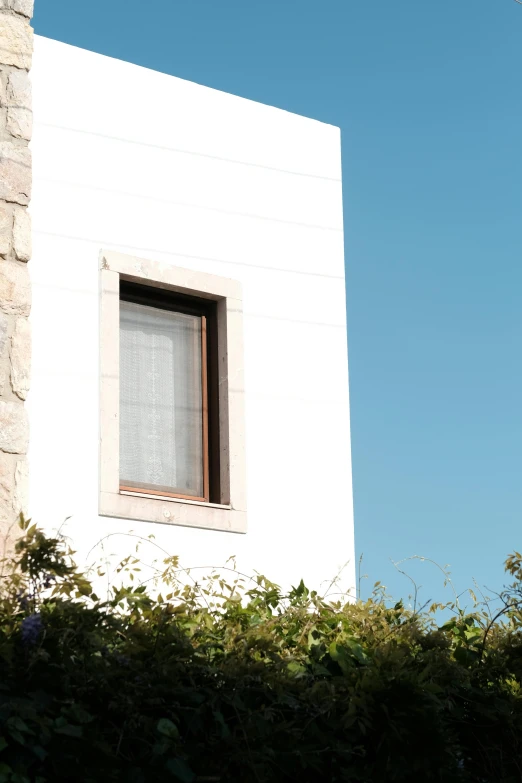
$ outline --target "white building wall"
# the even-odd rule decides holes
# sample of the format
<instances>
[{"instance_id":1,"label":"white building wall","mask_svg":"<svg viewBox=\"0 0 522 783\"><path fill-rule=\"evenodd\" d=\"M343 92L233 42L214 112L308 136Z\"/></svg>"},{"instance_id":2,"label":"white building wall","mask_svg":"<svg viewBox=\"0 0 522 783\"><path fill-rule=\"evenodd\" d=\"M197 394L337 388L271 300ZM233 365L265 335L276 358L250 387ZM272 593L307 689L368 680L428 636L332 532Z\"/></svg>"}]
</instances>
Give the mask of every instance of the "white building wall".
<instances>
[{"instance_id":1,"label":"white building wall","mask_svg":"<svg viewBox=\"0 0 522 783\"><path fill-rule=\"evenodd\" d=\"M242 571L258 570L287 586L302 577L314 588L333 578L345 562L344 584L355 585L348 391L340 141L338 128L36 36L33 71L35 129L32 146L34 160L32 285L33 363L29 406L30 424L31 518L52 529L70 517L63 529L71 538L81 563L100 554L88 551L105 535L130 531L149 536L188 566L221 565L234 554ZM102 247L239 280L243 287L244 315L248 532L243 535L98 517L98 414L99 408L98 255ZM124 556L135 543L120 535L111 538L109 549Z\"/></svg>"}]
</instances>

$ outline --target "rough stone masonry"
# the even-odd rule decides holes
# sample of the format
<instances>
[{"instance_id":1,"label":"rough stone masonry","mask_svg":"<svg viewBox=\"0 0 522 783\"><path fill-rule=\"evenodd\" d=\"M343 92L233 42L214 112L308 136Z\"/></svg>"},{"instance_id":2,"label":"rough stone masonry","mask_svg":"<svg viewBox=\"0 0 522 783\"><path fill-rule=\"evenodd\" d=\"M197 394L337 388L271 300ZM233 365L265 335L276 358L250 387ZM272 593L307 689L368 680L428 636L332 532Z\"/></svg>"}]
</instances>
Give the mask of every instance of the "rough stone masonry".
<instances>
[{"instance_id":1,"label":"rough stone masonry","mask_svg":"<svg viewBox=\"0 0 522 783\"><path fill-rule=\"evenodd\" d=\"M12 537L16 529L14 525L21 511L26 510L28 481L27 456L29 429L24 403L29 387L31 352L31 336L28 318L31 305L31 287L27 263L31 256L31 222L27 208L30 200L32 175L29 143L32 131L31 85L29 75L33 49L33 31L30 25L34 0L0 0L0 556L9 530Z\"/></svg>"}]
</instances>

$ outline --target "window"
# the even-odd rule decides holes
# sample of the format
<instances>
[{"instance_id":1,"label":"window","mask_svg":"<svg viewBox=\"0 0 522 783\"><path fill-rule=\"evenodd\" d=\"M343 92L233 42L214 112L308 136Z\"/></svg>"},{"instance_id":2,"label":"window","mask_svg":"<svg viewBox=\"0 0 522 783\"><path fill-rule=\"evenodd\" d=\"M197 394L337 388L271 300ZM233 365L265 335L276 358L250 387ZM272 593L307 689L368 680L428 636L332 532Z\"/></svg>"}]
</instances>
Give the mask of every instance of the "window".
<instances>
[{"instance_id":1,"label":"window","mask_svg":"<svg viewBox=\"0 0 522 783\"><path fill-rule=\"evenodd\" d=\"M219 502L219 490L215 480L219 473L214 461L219 459L219 448L213 449L208 435L216 430L209 418L216 413L216 384L215 374L216 326L215 302L174 295L146 286L120 281L120 489L205 501ZM211 467L214 480L211 488Z\"/></svg>"},{"instance_id":2,"label":"window","mask_svg":"<svg viewBox=\"0 0 522 783\"><path fill-rule=\"evenodd\" d=\"M242 385L242 319L240 291L237 282L115 253L103 253L101 268L100 347L101 368L100 455L100 513L107 516L182 524L244 532L246 523L243 416L244 392ZM233 390L229 384L229 377L234 377Z\"/></svg>"}]
</instances>

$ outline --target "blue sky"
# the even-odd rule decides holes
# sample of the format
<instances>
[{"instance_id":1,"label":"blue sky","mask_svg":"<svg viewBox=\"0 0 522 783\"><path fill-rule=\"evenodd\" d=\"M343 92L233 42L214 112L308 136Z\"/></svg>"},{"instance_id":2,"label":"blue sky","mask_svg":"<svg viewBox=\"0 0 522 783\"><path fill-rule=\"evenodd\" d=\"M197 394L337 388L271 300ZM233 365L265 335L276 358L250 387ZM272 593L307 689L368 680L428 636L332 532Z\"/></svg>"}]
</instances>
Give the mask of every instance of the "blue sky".
<instances>
[{"instance_id":1,"label":"blue sky","mask_svg":"<svg viewBox=\"0 0 522 783\"><path fill-rule=\"evenodd\" d=\"M363 554L363 596L378 578L398 597L409 595L410 585L389 562L417 554L450 564L458 591L472 585L473 578L495 590L504 584L503 562L508 552L521 548L522 472L522 129L521 74L522 7L512 0L357 0L151 0L147 4L133 0L36 0L34 27L40 34L340 126L342 130L356 547ZM450 597L439 571L427 563L412 562L408 570L422 586L421 599ZM144 110L136 95L136 112Z\"/></svg>"}]
</instances>

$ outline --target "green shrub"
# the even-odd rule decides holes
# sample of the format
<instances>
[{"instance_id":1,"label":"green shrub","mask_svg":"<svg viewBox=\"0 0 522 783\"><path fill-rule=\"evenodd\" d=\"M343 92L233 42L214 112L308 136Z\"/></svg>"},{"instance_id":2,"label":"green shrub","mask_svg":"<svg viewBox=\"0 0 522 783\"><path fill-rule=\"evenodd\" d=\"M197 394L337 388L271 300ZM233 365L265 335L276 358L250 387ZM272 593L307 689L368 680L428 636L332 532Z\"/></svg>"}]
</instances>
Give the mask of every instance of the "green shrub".
<instances>
[{"instance_id":1,"label":"green shrub","mask_svg":"<svg viewBox=\"0 0 522 783\"><path fill-rule=\"evenodd\" d=\"M369 601L330 603L301 584L286 595L262 576L249 581L233 571L230 585L218 573L191 587L182 583L176 558L166 558L162 577L169 594L152 599L143 585L114 589L107 601L99 600L86 577L78 572L62 539L48 537L25 521L14 559L4 562L0 599L0 781L52 783L68 782L235 781L241 783L343 781L354 783L475 781L479 783L514 783L522 780L522 654L521 615L518 609L522 571L522 556L514 554L506 564L516 583L503 597L502 615L490 619L480 606L468 614L453 606L455 618L438 628L430 612L412 612L399 603L391 605L379 585ZM123 567L133 568L134 559L128 558Z\"/></svg>"}]
</instances>

